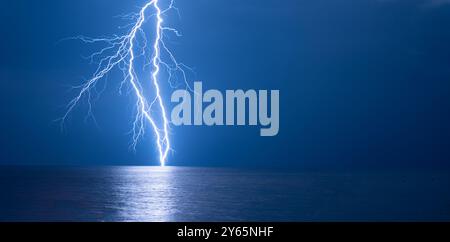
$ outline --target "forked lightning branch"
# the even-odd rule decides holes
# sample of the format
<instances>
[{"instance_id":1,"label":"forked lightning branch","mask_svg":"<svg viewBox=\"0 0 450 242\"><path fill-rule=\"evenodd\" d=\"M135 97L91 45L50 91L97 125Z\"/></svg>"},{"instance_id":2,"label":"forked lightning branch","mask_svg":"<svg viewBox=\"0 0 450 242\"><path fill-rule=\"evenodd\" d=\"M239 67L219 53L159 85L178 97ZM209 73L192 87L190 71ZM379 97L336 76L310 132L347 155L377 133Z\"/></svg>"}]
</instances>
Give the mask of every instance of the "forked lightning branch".
<instances>
[{"instance_id":1,"label":"forked lightning branch","mask_svg":"<svg viewBox=\"0 0 450 242\"><path fill-rule=\"evenodd\" d=\"M165 25L164 19L170 11L178 12L173 0L149 0L137 13L124 16L125 19L132 20L127 34L101 38L95 38L80 36L73 38L88 44L101 44L105 46L88 57L98 65L91 77L82 84L75 87L79 93L69 102L66 112L62 118L63 124L77 105L83 100L87 100L88 108L88 115L92 115L91 93L102 80L115 69L121 70L123 76L120 82L120 91L127 85L135 97L135 113L132 130L132 147L135 148L139 140L145 133L147 126L153 132L161 166L165 166L171 149L171 142L169 134L170 124L179 125L259 125L264 126L261 130L261 136L273 136L278 134L279 126L279 91L275 90L269 93L263 90L257 92L253 90L243 91L227 91L225 97L217 90L209 90L203 94L201 83L196 82L193 89L187 79L186 71L191 70L177 59L165 42L166 38L182 36L177 29ZM172 102L178 103L170 114L167 109L167 103L169 99L162 91L164 87L173 86L174 78L185 86L185 90L174 90L170 98ZM146 68L150 69L149 75L142 74ZM203 102L208 103L204 110ZM140 59L146 60L143 65ZM165 71L165 75L160 74ZM269 98L271 103L269 108Z\"/></svg>"}]
</instances>

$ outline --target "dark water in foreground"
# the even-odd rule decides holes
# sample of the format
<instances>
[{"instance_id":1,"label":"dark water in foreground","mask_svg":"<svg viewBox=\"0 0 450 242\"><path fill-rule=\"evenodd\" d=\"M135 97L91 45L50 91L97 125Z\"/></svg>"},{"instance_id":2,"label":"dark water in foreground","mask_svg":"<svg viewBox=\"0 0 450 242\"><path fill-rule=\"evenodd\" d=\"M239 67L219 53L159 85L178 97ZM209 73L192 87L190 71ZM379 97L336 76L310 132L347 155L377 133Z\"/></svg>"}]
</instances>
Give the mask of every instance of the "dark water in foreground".
<instances>
[{"instance_id":1,"label":"dark water in foreground","mask_svg":"<svg viewBox=\"0 0 450 242\"><path fill-rule=\"evenodd\" d=\"M400 220L450 220L450 182L448 174L425 173L421 174L406 173L402 174L363 173L350 175L345 173L309 173L257 172L226 169L189 168L126 167L75 168L2 167L0 171L0 221L314 221L355 220L359 221Z\"/></svg>"}]
</instances>

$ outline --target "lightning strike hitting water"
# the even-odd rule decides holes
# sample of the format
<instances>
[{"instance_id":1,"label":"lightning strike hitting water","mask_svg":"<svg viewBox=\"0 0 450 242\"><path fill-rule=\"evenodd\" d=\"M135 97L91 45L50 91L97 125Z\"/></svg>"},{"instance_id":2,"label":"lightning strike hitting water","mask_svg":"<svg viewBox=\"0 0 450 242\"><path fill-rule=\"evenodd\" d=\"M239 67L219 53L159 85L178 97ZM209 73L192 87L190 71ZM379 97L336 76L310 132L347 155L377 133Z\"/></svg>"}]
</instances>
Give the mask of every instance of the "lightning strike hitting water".
<instances>
[{"instance_id":1,"label":"lightning strike hitting water","mask_svg":"<svg viewBox=\"0 0 450 242\"><path fill-rule=\"evenodd\" d=\"M62 122L66 120L75 107L83 98L87 98L88 108L88 115L92 115L91 94L91 90L95 88L99 80L103 79L112 70L117 67L123 72L123 80L120 85L120 93L124 84L129 83L133 92L136 96L136 106L137 112L134 120L132 129L133 137L132 147L135 148L139 139L145 132L145 123L147 122L151 126L155 136L159 155L159 161L161 166L165 166L171 146L169 134L169 122L161 91L159 75L163 67L168 72L168 81L170 85L174 75L178 72L188 87L185 70L189 68L182 63L179 63L164 42L164 37L168 31L180 37L180 33L175 29L163 25L164 21L164 15L167 11L172 10L179 11L174 6L174 0L170 0L167 8L162 9L160 6L160 0L151 0L144 5L137 14L129 14L122 17L133 20L131 30L126 34L122 36L114 36L110 38L92 38L81 36L71 39L77 39L87 43L101 43L107 46L89 57L92 62L98 61L98 67L91 78L80 86L74 87L79 89L79 93L68 105L67 111L63 117ZM147 78L138 78L135 67L137 57L146 56L146 52L150 49L143 26L147 19L147 16L156 18L154 28L155 34L155 38L151 48L152 55L149 61L145 66L151 65L151 76ZM150 79L155 97L150 103L144 94L144 92L141 79L146 80ZM154 104L158 108L160 123L159 125L152 113ZM162 56L163 52L168 61L164 61ZM153 10L153 14L149 14L150 10ZM139 40L139 37L144 40Z\"/></svg>"}]
</instances>

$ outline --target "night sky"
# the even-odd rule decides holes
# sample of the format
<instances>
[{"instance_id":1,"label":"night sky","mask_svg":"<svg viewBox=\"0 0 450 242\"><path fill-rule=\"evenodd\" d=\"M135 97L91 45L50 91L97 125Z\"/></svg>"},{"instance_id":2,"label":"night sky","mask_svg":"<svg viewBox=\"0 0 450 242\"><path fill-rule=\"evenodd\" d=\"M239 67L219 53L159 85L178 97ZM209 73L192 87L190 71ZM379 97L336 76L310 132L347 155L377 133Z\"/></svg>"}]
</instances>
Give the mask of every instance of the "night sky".
<instances>
[{"instance_id":1,"label":"night sky","mask_svg":"<svg viewBox=\"0 0 450 242\"><path fill-rule=\"evenodd\" d=\"M173 41L172 48L180 60L195 69L189 81L202 81L205 89L280 89L280 134L275 137L260 137L258 127L172 127L173 152L168 161L171 165L269 168L318 169L449 169L450 163L450 0L320 0L312 1L290 0L177 0L181 17L172 16L166 21L181 30L183 37ZM114 16L137 11L145 0L121 1L99 0L59 1L1 0L0 25L2 33L0 41L0 78L1 84L0 107L0 164L9 165L158 165L157 154L151 132L145 137L134 152L130 149L134 96L119 95L116 90L121 79L119 73L109 75L106 89L97 101L93 111L97 122L85 119L87 109L86 102L77 108L62 130L56 120L64 114L65 106L75 94L70 88L90 76L95 67L83 58L94 50L76 41L59 41L65 38L80 35L96 37L118 33L127 22Z\"/></svg>"}]
</instances>

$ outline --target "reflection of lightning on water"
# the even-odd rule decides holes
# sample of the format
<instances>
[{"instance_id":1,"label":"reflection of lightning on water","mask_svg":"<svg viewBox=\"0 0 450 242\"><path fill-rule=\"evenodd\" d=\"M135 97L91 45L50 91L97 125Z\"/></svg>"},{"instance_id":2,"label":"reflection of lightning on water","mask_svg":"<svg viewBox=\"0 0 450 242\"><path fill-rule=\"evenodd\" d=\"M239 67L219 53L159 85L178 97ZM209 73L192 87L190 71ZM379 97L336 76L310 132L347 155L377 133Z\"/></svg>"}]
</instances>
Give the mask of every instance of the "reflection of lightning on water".
<instances>
[{"instance_id":1,"label":"reflection of lightning on water","mask_svg":"<svg viewBox=\"0 0 450 242\"><path fill-rule=\"evenodd\" d=\"M184 64L178 62L172 53L165 44L164 38L169 32L179 36L181 35L176 29L164 26L164 15L167 11L172 10L178 11L174 6L174 0L169 0L168 8L160 8L160 0L151 0L144 5L137 14L126 15L125 17L134 21L131 29L126 35L107 38L92 38L83 36L79 36L75 38L87 43L98 43L105 44L106 47L91 55L89 59L98 61L98 67L92 77L81 85L74 88L79 89L79 93L68 105L67 111L62 118L63 123L74 108L83 98L87 98L88 108L88 115L92 115L90 99L91 95L90 91L95 88L99 80L103 79L111 70L117 67L123 72L123 80L121 84L121 89L125 83L129 83L137 98L136 104L137 110L132 129L133 137L132 147L135 148L139 139L144 133L145 123L148 122L151 126L156 138L156 143L159 154L159 159L161 166L165 166L171 146L169 135L169 121L167 117L167 112L161 94L159 79L159 73L163 67L167 70L169 84L177 71L181 76L186 84L186 74L184 70L187 68ZM135 62L138 57L145 56L148 49L151 49L151 59L149 64L152 68L151 75L151 82L154 89L155 97L150 103L144 95L140 79L136 73ZM152 8L154 12L147 17L155 17L155 39L150 48L145 33L142 27L147 19L146 15ZM160 116L161 121L159 125L152 114L155 105ZM138 40L138 36L144 40ZM137 48L141 52L136 52Z\"/></svg>"}]
</instances>

